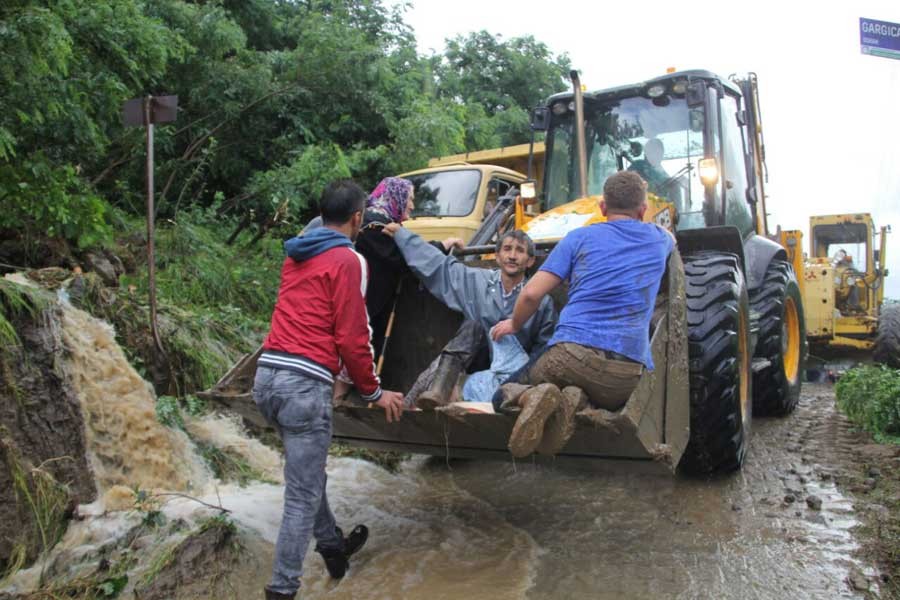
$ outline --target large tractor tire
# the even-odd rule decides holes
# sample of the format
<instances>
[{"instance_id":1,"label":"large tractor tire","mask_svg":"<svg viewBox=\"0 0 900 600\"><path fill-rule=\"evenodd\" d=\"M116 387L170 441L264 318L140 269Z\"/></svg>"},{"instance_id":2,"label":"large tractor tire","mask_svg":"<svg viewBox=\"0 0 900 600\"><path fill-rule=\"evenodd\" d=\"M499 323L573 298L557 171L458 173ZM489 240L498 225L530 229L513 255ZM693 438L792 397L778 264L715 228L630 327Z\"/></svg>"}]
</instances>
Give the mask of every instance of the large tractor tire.
<instances>
[{"instance_id":1,"label":"large tractor tire","mask_svg":"<svg viewBox=\"0 0 900 600\"><path fill-rule=\"evenodd\" d=\"M756 371L753 378L753 411L756 416L786 415L794 410L798 403L807 350L805 323L800 289L793 268L789 263L779 260L773 260L767 269L764 281L751 296L751 307L759 316L759 336L754 358L768 360L768 365Z\"/></svg>"},{"instance_id":2,"label":"large tractor tire","mask_svg":"<svg viewBox=\"0 0 900 600\"><path fill-rule=\"evenodd\" d=\"M882 306L880 313L874 348L874 360L890 367L900 369L900 304L894 303Z\"/></svg>"},{"instance_id":3,"label":"large tractor tire","mask_svg":"<svg viewBox=\"0 0 900 600\"><path fill-rule=\"evenodd\" d=\"M690 439L680 466L686 473L696 474L731 471L740 468L748 446L752 415L749 299L745 280L736 255L723 252L705 251L684 257L688 330L690 398Z\"/></svg>"}]
</instances>

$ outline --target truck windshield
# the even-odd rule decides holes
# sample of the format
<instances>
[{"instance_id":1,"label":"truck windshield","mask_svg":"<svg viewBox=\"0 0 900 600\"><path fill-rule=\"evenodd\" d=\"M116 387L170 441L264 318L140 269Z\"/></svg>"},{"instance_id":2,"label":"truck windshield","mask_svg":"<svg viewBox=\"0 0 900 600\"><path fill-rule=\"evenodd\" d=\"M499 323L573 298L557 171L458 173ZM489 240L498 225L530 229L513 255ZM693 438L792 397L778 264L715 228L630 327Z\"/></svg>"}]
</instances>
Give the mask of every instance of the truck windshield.
<instances>
[{"instance_id":1,"label":"truck windshield","mask_svg":"<svg viewBox=\"0 0 900 600\"><path fill-rule=\"evenodd\" d=\"M702 227L705 222L703 211L704 189L698 174L697 163L703 156L703 111L697 108L689 110L683 98L665 96L654 100L642 96L603 102L585 98L585 136L588 167L587 179L588 195L600 195L607 177L620 170L636 170L648 183L649 191L663 200L673 203L679 216L678 229ZM547 156L544 189L547 208L552 208L577 199L577 153L573 128L573 113L555 117L548 136Z\"/></svg>"},{"instance_id":2,"label":"truck windshield","mask_svg":"<svg viewBox=\"0 0 900 600\"><path fill-rule=\"evenodd\" d=\"M479 170L456 170L433 172L407 176L406 178L413 183L415 192L414 202L415 207L411 213L411 217L460 217L469 215L474 209L481 180L481 174Z\"/></svg>"}]
</instances>

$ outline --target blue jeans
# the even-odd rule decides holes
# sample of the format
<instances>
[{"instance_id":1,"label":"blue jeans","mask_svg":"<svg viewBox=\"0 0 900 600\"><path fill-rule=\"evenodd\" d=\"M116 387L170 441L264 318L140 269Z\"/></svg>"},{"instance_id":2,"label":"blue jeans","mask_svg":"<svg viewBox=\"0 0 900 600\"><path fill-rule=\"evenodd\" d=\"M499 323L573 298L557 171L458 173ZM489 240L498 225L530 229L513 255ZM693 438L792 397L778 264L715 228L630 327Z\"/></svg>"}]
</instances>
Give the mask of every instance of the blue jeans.
<instances>
[{"instance_id":1,"label":"blue jeans","mask_svg":"<svg viewBox=\"0 0 900 600\"><path fill-rule=\"evenodd\" d=\"M514 335L508 335L497 341L490 341L492 353L492 359L490 369L474 373L467 379L463 388L463 397L464 401L481 402L491 402L493 396L503 382L530 361L528 356Z\"/></svg>"},{"instance_id":2,"label":"blue jeans","mask_svg":"<svg viewBox=\"0 0 900 600\"><path fill-rule=\"evenodd\" d=\"M343 539L338 534L334 517L327 502L325 465L332 434L332 385L293 371L260 366L257 370L253 391L254 399L261 413L280 432L285 452L284 480L285 486L283 517L276 544L272 578L268 587L271 591L291 595L299 589L303 562L310 540L313 535L322 549L343 548Z\"/></svg>"}]
</instances>

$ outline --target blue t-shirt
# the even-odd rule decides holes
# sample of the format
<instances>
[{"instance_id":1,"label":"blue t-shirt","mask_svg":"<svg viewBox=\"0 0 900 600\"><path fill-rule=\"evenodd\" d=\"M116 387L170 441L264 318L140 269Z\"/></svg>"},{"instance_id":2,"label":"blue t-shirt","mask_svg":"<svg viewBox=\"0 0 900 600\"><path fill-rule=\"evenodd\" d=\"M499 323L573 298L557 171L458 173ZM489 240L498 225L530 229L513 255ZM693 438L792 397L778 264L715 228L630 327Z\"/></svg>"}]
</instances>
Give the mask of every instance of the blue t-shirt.
<instances>
[{"instance_id":1,"label":"blue t-shirt","mask_svg":"<svg viewBox=\"0 0 900 600\"><path fill-rule=\"evenodd\" d=\"M674 246L674 241L667 231L653 224L628 219L596 224L573 230L556 246L540 269L569 280L568 302L561 312L558 326L548 345L569 342L619 353L644 364L649 370L653 369L649 340L649 324L668 256Z\"/></svg>"}]
</instances>

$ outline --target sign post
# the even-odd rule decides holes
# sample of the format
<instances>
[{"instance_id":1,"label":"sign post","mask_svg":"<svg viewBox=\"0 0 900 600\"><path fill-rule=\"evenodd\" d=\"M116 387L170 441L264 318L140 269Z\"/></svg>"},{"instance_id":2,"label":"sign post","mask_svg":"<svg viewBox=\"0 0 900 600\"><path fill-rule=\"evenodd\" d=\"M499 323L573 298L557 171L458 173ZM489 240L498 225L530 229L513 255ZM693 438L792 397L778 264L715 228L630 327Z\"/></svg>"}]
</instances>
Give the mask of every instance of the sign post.
<instances>
[{"instance_id":1,"label":"sign post","mask_svg":"<svg viewBox=\"0 0 900 600\"><path fill-rule=\"evenodd\" d=\"M148 256L148 284L151 333L158 351L163 354L165 353L159 334L157 321L155 275L155 242L154 173L154 124L172 122L176 119L177 107L177 96L162 96L156 97L150 95L127 101L123 106L123 122L125 126L146 126L146 181Z\"/></svg>"},{"instance_id":2,"label":"sign post","mask_svg":"<svg viewBox=\"0 0 900 600\"><path fill-rule=\"evenodd\" d=\"M900 59L900 24L864 18L860 18L860 40L862 53L870 55L896 59Z\"/></svg>"}]
</instances>

